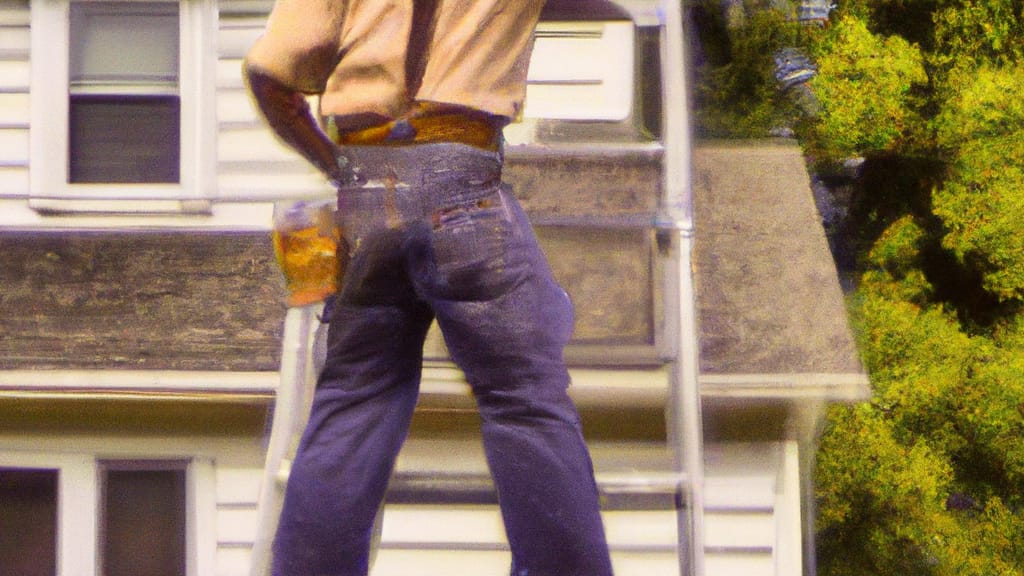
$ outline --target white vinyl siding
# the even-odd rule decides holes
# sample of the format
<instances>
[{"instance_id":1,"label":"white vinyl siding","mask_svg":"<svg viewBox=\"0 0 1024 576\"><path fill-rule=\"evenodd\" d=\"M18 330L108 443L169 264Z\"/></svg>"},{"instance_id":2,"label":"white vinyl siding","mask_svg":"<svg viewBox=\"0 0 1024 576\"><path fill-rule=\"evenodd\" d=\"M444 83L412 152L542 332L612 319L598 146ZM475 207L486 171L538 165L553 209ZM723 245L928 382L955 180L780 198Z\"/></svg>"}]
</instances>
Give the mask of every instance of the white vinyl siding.
<instances>
[{"instance_id":1,"label":"white vinyl siding","mask_svg":"<svg viewBox=\"0 0 1024 576\"><path fill-rule=\"evenodd\" d=\"M250 556L257 529L257 505L263 473L262 469L248 467L218 467L216 471L216 532L215 536L216 548L215 576L249 576Z\"/></svg>"},{"instance_id":2,"label":"white vinyl siding","mask_svg":"<svg viewBox=\"0 0 1024 576\"><path fill-rule=\"evenodd\" d=\"M164 212L211 212L237 211L233 204L327 196L333 192L322 177L294 152L279 142L262 120L245 89L241 74L242 59L263 28L272 0L191 0L182 3L181 86L181 169L180 184L109 186L91 184L67 185L67 122L68 38L62 30L68 4L64 1L6 0L0 7L0 199L30 198L30 205L44 214L51 225L61 225L53 211ZM620 119L631 111L633 26L630 22L579 24L543 23L529 81L526 117ZM21 206L10 206L0 224L31 225L39 219ZM575 64L551 69L551 49L570 56ZM249 218L246 225L266 226L270 223ZM29 50L38 67L29 66ZM166 225L149 216L152 225Z\"/></svg>"},{"instance_id":3,"label":"white vinyl siding","mask_svg":"<svg viewBox=\"0 0 1024 576\"><path fill-rule=\"evenodd\" d=\"M707 573L723 576L796 576L800 574L801 537L796 443L795 442L709 445L708 474L706 483L705 544ZM427 505L402 504L385 507L382 541L370 576L477 574L483 576L500 576L509 572L510 556L498 507L483 505ZM678 576L677 517L673 510L613 510L602 512L616 573L622 576ZM248 576L252 544L257 532L257 502L262 473L258 468L218 468L217 473L217 576Z\"/></svg>"},{"instance_id":4,"label":"white vinyl siding","mask_svg":"<svg viewBox=\"0 0 1024 576\"><path fill-rule=\"evenodd\" d=\"M498 576L508 573L510 556L499 509L493 505L403 505L386 505L382 538L371 576L478 574ZM676 514L670 510L617 510L603 513L616 573L625 576L677 576L678 568L675 550L676 536ZM218 468L217 473L217 576L248 576L252 542L256 536L257 502L262 470L253 468Z\"/></svg>"},{"instance_id":5,"label":"white vinyl siding","mask_svg":"<svg viewBox=\"0 0 1024 576\"><path fill-rule=\"evenodd\" d=\"M246 54L263 30L272 2L255 2L247 0L221 0L218 41L219 49L216 78L217 148L217 183L220 199L226 201L331 196L333 191L323 178L297 153L278 141L265 123L248 94L242 78L242 63Z\"/></svg>"},{"instance_id":6,"label":"white vinyl siding","mask_svg":"<svg viewBox=\"0 0 1024 576\"><path fill-rule=\"evenodd\" d=\"M498 506L464 505L402 505L386 507L381 546L372 575L389 576L414 573L424 576L439 576L449 574L486 574L496 576L507 574L510 564L510 555ZM676 555L676 514L670 510L615 510L602 512L616 575L625 576L674 576L678 574L678 563Z\"/></svg>"},{"instance_id":7,"label":"white vinyl siding","mask_svg":"<svg viewBox=\"0 0 1024 576\"><path fill-rule=\"evenodd\" d=\"M628 21L615 22L542 22L538 27L528 76L527 91L523 116L527 118L578 120L623 121L632 113L634 54L634 24Z\"/></svg>"},{"instance_id":8,"label":"white vinyl siding","mask_svg":"<svg viewBox=\"0 0 1024 576\"><path fill-rule=\"evenodd\" d=\"M219 58L217 66L218 165L217 178L221 200L269 199L329 195L333 192L322 178L297 154L276 140L259 115L245 89L241 73L242 59L261 32L272 3L258 0L221 0L220 5ZM634 24L625 21L584 23L544 22L539 26L529 74L524 114L527 119L551 119L620 121L632 114Z\"/></svg>"},{"instance_id":9,"label":"white vinyl siding","mask_svg":"<svg viewBox=\"0 0 1024 576\"><path fill-rule=\"evenodd\" d=\"M707 447L707 463L705 485L705 573L720 576L797 576L802 574L800 479L797 443L792 441L754 443L712 444Z\"/></svg>"},{"instance_id":10,"label":"white vinyl siding","mask_svg":"<svg viewBox=\"0 0 1024 576\"><path fill-rule=\"evenodd\" d=\"M29 63L30 43L30 12L28 0L5 0L0 6L0 198L25 197L29 191L29 183L30 67Z\"/></svg>"}]
</instances>

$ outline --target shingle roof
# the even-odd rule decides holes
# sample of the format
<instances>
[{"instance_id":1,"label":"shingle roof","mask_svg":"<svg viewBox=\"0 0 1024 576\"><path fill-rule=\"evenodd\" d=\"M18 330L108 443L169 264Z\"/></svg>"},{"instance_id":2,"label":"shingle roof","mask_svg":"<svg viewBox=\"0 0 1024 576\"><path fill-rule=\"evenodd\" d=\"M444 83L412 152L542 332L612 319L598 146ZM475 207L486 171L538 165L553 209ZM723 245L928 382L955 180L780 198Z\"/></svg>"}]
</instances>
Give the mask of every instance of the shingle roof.
<instances>
[{"instance_id":1,"label":"shingle roof","mask_svg":"<svg viewBox=\"0 0 1024 576\"><path fill-rule=\"evenodd\" d=\"M813 198L803 156L796 145L773 145L762 142L754 144L733 143L705 145L694 150L694 191L696 280L701 331L701 369L707 373L863 373L851 333L836 270Z\"/></svg>"}]
</instances>

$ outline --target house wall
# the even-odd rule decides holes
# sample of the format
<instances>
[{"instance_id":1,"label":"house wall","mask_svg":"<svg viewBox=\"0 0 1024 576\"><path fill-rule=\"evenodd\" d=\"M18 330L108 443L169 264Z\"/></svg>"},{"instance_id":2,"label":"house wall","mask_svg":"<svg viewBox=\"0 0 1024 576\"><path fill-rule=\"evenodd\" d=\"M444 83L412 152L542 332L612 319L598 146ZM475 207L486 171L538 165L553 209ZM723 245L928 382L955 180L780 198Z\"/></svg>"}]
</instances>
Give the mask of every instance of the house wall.
<instances>
[{"instance_id":1,"label":"house wall","mask_svg":"<svg viewBox=\"0 0 1024 576\"><path fill-rule=\"evenodd\" d=\"M0 198L27 197L29 190L29 116L30 112L29 93L30 79L29 56L30 37L29 30L29 0L8 0L0 4Z\"/></svg>"},{"instance_id":2,"label":"house wall","mask_svg":"<svg viewBox=\"0 0 1024 576\"><path fill-rule=\"evenodd\" d=\"M301 197L329 197L332 191L297 154L280 144L265 125L246 94L241 77L242 57L259 33L272 3L264 0L223 0L219 5L216 75L216 129L208 136L216 139L216 194L209 214L69 214L36 212L29 207L29 2L22 0L0 6L0 66L12 73L0 75L0 241L8 255L0 270L15 287L17 297L0 301L0 309L16 323L5 347L28 351L57 333L40 335L33 321L54 322L76 318L71 309L84 303L125 325L111 340L115 349L128 337L145 340L149 336L126 333L140 314L153 313L170 328L163 344L137 342L123 348L120 357L138 359L137 352L158 349L177 354L175 339L202 308L219 309L233 323L259 315L251 330L274 333L262 320L281 312L279 279L271 267L269 242L262 241L271 225L270 201ZM657 257L653 227L660 191L660 149L650 143L613 149L569 146L559 149L509 148L505 176L534 220L557 277L577 303L575 341L569 352L570 361L583 365L595 362L659 364ZM215 342L253 336L236 328L217 333L214 327L200 324L190 340L195 344L205 329ZM14 354L6 368L56 367ZM161 358L150 353L137 368L156 367ZM249 297L244 309L229 302L229 296ZM123 281L136 283L98 291L98 285ZM56 361L75 364L74 353ZM242 353L243 345L217 353ZM145 274L162 287L146 286ZM176 298L174 317L166 318ZM184 280L196 274L195 286ZM143 321L141 332L152 332ZM93 339L105 337L99 328ZM90 300L99 294L105 302Z\"/></svg>"},{"instance_id":3,"label":"house wall","mask_svg":"<svg viewBox=\"0 0 1024 576\"><path fill-rule=\"evenodd\" d=\"M226 573L218 567L218 556L232 547L231 518L245 508L224 495L247 490L233 470L259 468L263 457L263 417L267 404L245 406L230 402L218 405L161 401L147 406L125 400L110 402L94 397L73 402L57 399L39 403L38 399L15 400L0 393L0 467L60 470L58 534L60 573L66 575L93 576L99 573L96 561L102 535L98 530L98 462L111 459L128 461L169 460L188 462L186 507L189 529L187 537L187 576L218 576Z\"/></svg>"},{"instance_id":4,"label":"house wall","mask_svg":"<svg viewBox=\"0 0 1024 576\"><path fill-rule=\"evenodd\" d=\"M215 163L216 190L210 214L99 216L41 214L29 209L29 0L8 0L0 4L0 282L5 286L0 306L0 417L0 455L95 456L113 453L137 459L178 453L202 463L202 518L216 520L199 528L199 574L247 574L262 463L263 420L270 389L237 414L249 428L226 433L219 419L196 420L193 408L169 410L155 396L182 391L197 397L219 394L215 379L274 374L281 362L282 289L268 240L272 200L330 196L331 190L299 157L276 141L253 108L240 78L241 58L260 30L271 0L221 0L217 28ZM698 285L704 296L704 389L707 396L739 398L744 418L731 406L713 413L709 431L731 428L708 445L707 526L708 573L738 575L799 574L800 523L798 453L801 448L786 421L794 411L778 402L855 396L864 388L840 315L832 314L827 343L800 337L817 329L798 301L784 312L801 320L801 331L784 330L771 297L758 298L755 316L734 294L764 294L741 271L755 269L772 281L785 258L769 244L785 232L767 232L742 214L762 214L750 190L765 190L770 207L796 198L801 222L788 222L799 232L815 225L797 148L768 150L716 148L697 153L697 192L728 201L698 204ZM597 446L638 439L664 441L663 407L669 394L661 296L666 246L658 238L662 151L658 143L632 140L620 146L586 144L563 134L561 146L509 147L505 174L533 219L556 276L577 303L577 326L568 354L576 384L573 393L585 395L584 420ZM421 574L424 563L450 575L472 566L485 573L507 571L508 557L494 507L426 507L404 504L389 507L379 573ZM606 514L619 574L675 574L676 515L666 510L614 510ZM46 416L46 385L19 388L26 378L79 380L87 370L90 381L78 380L76 394L112 395L110 381L127 373L138 381L173 382L172 389L129 390L69 428L58 421L72 412ZM433 338L424 391L433 413L462 419L469 404L460 376L446 363L442 342ZM161 427L131 428L135 391L160 414ZM815 273L805 287L810 293L829 274L827 253L813 253ZM448 515L466 531L433 533L438 517ZM841 362L814 365L815 354L841 356ZM839 381L819 378L826 371L841 372ZM426 431L446 432L435 420ZM752 254L765 261L751 269ZM754 234L736 233L753 224ZM787 281L801 276L785 269ZM99 420L111 426L92 430ZM68 392L55 384L53 395ZM749 364L768 357L771 364Z\"/></svg>"},{"instance_id":5,"label":"house wall","mask_svg":"<svg viewBox=\"0 0 1024 576\"><path fill-rule=\"evenodd\" d=\"M801 574L800 488L796 442L716 443L707 447L706 534L707 574L722 576L795 576ZM390 504L385 507L382 539L371 576L478 574L496 576L507 572L510 558L497 506L473 504ZM622 576L678 576L679 568L676 555L677 519L674 509L605 510L602 512L616 573ZM256 503L262 469L239 467L219 467L217 473L217 503L218 517L217 576L248 576L252 541L256 533ZM417 447L414 441L399 460L399 469L403 468L403 459L415 459ZM452 457L462 457L463 451L452 451Z\"/></svg>"},{"instance_id":6,"label":"house wall","mask_svg":"<svg viewBox=\"0 0 1024 576\"><path fill-rule=\"evenodd\" d=\"M226 199L272 199L301 196L330 196L332 191L325 181L310 169L305 161L278 141L266 126L247 93L241 75L243 58L261 32L273 2L255 2L247 0L221 0L219 4L218 53L216 81L217 143L217 187L219 196Z\"/></svg>"}]
</instances>

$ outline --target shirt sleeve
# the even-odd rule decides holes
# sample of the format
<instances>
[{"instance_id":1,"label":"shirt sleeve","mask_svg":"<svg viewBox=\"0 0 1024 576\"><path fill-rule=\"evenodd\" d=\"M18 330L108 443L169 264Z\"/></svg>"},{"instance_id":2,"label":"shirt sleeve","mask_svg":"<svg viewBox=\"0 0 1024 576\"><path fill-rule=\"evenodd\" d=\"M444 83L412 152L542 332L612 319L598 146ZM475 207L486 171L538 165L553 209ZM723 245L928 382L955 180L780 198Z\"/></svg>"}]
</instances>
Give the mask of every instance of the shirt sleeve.
<instances>
[{"instance_id":1,"label":"shirt sleeve","mask_svg":"<svg viewBox=\"0 0 1024 576\"><path fill-rule=\"evenodd\" d=\"M342 33L348 0L276 0L268 19L264 33L251 48L247 56L248 64L259 68L283 84L297 91L313 94L322 92L339 59Z\"/></svg>"}]
</instances>

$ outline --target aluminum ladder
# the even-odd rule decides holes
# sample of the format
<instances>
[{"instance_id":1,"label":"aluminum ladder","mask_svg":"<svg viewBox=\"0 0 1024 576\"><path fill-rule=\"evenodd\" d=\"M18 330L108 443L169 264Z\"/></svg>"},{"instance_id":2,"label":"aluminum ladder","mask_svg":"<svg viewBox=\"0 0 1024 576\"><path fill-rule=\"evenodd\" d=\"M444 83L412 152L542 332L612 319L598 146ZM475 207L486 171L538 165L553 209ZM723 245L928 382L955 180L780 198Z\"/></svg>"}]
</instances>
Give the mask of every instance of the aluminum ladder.
<instances>
[{"instance_id":1,"label":"aluminum ladder","mask_svg":"<svg viewBox=\"0 0 1024 576\"><path fill-rule=\"evenodd\" d=\"M686 78L687 64L681 1L659 0L658 10L661 59L663 175L661 205L656 227L663 245L667 247L662 285L665 305L664 354L670 365L666 411L667 437L674 459L677 499L677 522L679 575L684 576L704 576L704 459L700 394L698 381L699 353L696 300L692 261L694 234L693 202L690 181L690 144ZM276 528L288 466L306 421L315 383L317 348L323 340L317 317L322 305L315 304L289 309L285 320L280 376L258 507L257 532L252 553L251 576L269 575L270 547Z\"/></svg>"}]
</instances>

